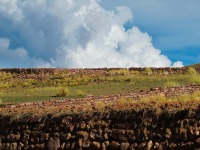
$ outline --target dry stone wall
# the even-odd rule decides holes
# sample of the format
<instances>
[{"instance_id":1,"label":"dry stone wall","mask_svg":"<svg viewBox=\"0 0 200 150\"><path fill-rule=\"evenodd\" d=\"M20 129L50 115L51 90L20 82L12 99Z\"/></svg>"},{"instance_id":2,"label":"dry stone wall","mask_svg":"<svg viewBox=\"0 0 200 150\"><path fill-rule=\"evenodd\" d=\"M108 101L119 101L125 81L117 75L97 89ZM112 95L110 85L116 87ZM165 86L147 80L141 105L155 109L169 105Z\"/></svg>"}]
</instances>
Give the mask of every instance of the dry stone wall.
<instances>
[{"instance_id":1,"label":"dry stone wall","mask_svg":"<svg viewBox=\"0 0 200 150\"><path fill-rule=\"evenodd\" d=\"M0 149L3 150L54 150L65 150L69 149L74 150L141 150L168 150L180 149L191 150L200 148L200 102L189 102L185 103L183 102L156 104L155 102L149 103L130 105L128 109L105 109L101 111L94 110L90 111L89 110L81 111L85 108L89 108L93 106L95 101L102 101L106 103L110 101L114 103L117 96L147 95L147 96L158 93L168 94L174 97L173 93L191 93L200 90L200 85L191 85L168 88L157 88L133 94L129 93L122 95L118 95L95 97L91 97L83 99L71 99L34 103L25 103L16 105L6 106L0 110L4 109L9 112L13 111L14 113L0 113ZM23 113L16 115L15 113L24 109L29 110L31 107L40 108L40 110L44 110L54 105L58 110L62 105L64 109L71 109L66 113L60 112L39 114L39 111ZM75 108L80 107L80 111L72 112Z\"/></svg>"},{"instance_id":2,"label":"dry stone wall","mask_svg":"<svg viewBox=\"0 0 200 150\"><path fill-rule=\"evenodd\" d=\"M200 109L185 109L173 112L169 112L168 107L163 107L162 112L158 113L155 109L151 108L138 111L133 110L125 111L112 111L72 114L67 114L54 116L50 114L47 114L43 116L38 115L30 115L28 114L20 117L10 116L0 116L0 150L30 150L32 149L37 150L43 149L50 150L65 150L70 149L79 150L83 149L87 150L104 150L108 149L119 150L151 150L155 149L160 150L168 150L180 149L191 150L200 148Z\"/></svg>"},{"instance_id":3,"label":"dry stone wall","mask_svg":"<svg viewBox=\"0 0 200 150\"><path fill-rule=\"evenodd\" d=\"M146 68L95 68L75 69L70 69L54 68L48 69L50 68L41 68L37 69L33 68L13 68L9 69L0 69L0 72L12 73L14 78L31 79L44 80L54 78L58 75L64 74L69 76L74 75L80 76L84 75L89 76L97 76L95 75L104 76L121 75L125 75L122 72L126 70L131 72L134 73L134 72L144 73L145 69ZM162 74L166 75L171 74L183 74L187 73L188 69L188 67L176 68L164 67L166 68L151 68L151 71L153 72L145 72L149 75L150 74ZM200 73L200 67L195 67L196 71ZM120 74L120 70L124 70L121 72ZM119 72L119 73L117 72L118 70Z\"/></svg>"},{"instance_id":4,"label":"dry stone wall","mask_svg":"<svg viewBox=\"0 0 200 150\"><path fill-rule=\"evenodd\" d=\"M70 69L54 68L48 69L50 68L41 68L37 69L33 68L20 68L0 69L0 72L14 73L17 74L39 74L37 75L46 74L52 74L64 72L77 73L82 73L82 72L90 74L95 73L106 73L112 70L117 70L126 69L130 71L136 71L140 72L145 71L145 68L137 68L131 67L133 68L94 68L76 69ZM162 67L160 68L150 68L153 72L154 73L164 72L173 73L186 73L188 69L188 67L175 68L167 67ZM195 70L198 72L200 72L200 67L196 67Z\"/></svg>"}]
</instances>

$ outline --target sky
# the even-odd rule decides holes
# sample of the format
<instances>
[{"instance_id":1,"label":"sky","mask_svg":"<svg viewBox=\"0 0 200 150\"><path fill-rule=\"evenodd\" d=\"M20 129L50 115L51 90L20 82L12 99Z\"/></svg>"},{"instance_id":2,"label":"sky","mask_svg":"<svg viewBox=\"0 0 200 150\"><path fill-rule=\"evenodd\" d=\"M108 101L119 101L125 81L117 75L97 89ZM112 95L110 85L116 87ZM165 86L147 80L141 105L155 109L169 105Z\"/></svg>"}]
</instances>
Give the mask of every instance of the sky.
<instances>
[{"instance_id":1,"label":"sky","mask_svg":"<svg viewBox=\"0 0 200 150\"><path fill-rule=\"evenodd\" d=\"M199 31L200 23L200 0L194 0L124 0L64 0L0 0L0 68L27 68L31 67L42 68L56 67L63 68L85 68L108 67L180 67L200 62L200 29Z\"/></svg>"}]
</instances>

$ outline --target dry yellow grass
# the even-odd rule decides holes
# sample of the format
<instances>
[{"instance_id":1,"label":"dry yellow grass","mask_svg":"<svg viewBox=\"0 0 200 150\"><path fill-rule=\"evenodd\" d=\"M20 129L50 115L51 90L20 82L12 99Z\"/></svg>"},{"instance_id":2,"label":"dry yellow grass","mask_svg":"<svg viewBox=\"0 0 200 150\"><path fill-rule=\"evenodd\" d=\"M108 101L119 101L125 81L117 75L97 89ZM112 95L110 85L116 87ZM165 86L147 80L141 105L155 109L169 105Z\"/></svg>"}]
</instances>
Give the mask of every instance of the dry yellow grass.
<instances>
[{"instance_id":1,"label":"dry yellow grass","mask_svg":"<svg viewBox=\"0 0 200 150\"><path fill-rule=\"evenodd\" d=\"M101 110L105 108L106 106L106 104L102 101L96 101L95 104L94 104L96 109Z\"/></svg>"}]
</instances>

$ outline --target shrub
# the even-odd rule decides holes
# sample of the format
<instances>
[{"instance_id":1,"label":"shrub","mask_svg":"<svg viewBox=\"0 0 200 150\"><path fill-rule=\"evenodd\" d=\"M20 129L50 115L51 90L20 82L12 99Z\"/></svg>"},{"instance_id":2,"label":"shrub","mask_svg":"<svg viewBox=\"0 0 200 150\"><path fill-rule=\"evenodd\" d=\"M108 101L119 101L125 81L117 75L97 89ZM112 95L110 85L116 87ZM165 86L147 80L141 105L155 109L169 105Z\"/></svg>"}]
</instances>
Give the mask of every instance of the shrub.
<instances>
[{"instance_id":1,"label":"shrub","mask_svg":"<svg viewBox=\"0 0 200 150\"><path fill-rule=\"evenodd\" d=\"M68 95L69 94L69 90L66 88L60 88L57 94L56 93L56 97L64 97Z\"/></svg>"},{"instance_id":2,"label":"shrub","mask_svg":"<svg viewBox=\"0 0 200 150\"><path fill-rule=\"evenodd\" d=\"M84 96L84 92L81 90L77 90L76 93L77 96L83 97Z\"/></svg>"},{"instance_id":3,"label":"shrub","mask_svg":"<svg viewBox=\"0 0 200 150\"><path fill-rule=\"evenodd\" d=\"M2 98L1 100L0 98L0 104L4 103L3 102Z\"/></svg>"}]
</instances>

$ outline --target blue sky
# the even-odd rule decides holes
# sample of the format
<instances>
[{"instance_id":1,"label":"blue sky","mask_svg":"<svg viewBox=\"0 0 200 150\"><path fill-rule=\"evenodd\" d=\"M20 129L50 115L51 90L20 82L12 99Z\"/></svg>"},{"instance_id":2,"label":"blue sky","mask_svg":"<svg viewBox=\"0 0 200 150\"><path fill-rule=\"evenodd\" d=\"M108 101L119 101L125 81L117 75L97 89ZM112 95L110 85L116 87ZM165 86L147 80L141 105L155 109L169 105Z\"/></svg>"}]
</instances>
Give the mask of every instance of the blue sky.
<instances>
[{"instance_id":1,"label":"blue sky","mask_svg":"<svg viewBox=\"0 0 200 150\"><path fill-rule=\"evenodd\" d=\"M68 68L103 67L159 67L170 66L179 67L183 65L188 65L200 62L200 33L199 29L200 25L200 1L196 0L166 0L168 1L160 0L100 0L51 0L0 0L0 67L64 67Z\"/></svg>"},{"instance_id":2,"label":"blue sky","mask_svg":"<svg viewBox=\"0 0 200 150\"><path fill-rule=\"evenodd\" d=\"M147 32L152 37L152 41L155 47L161 49L163 54L167 55L172 61L180 60L186 65L192 64L200 62L200 40L199 42L200 36L200 11L199 7L200 5L200 1L196 0L166 0L168 1L160 0L127 0L123 1L117 0L108 0L110 1L103 0L103 6L109 9L117 6L124 5L128 6L132 10L134 17L132 24L127 25L130 27L134 25L138 26L143 32Z\"/></svg>"}]
</instances>

